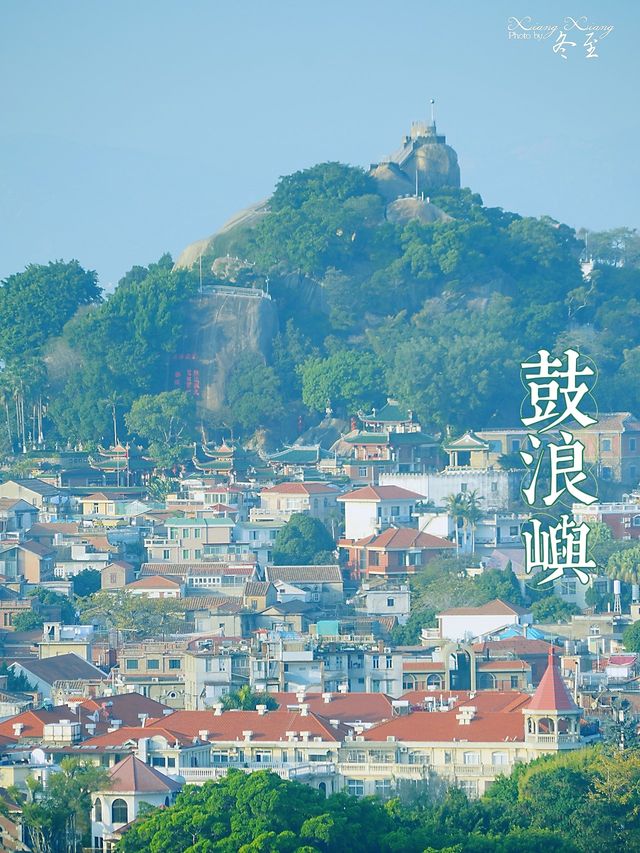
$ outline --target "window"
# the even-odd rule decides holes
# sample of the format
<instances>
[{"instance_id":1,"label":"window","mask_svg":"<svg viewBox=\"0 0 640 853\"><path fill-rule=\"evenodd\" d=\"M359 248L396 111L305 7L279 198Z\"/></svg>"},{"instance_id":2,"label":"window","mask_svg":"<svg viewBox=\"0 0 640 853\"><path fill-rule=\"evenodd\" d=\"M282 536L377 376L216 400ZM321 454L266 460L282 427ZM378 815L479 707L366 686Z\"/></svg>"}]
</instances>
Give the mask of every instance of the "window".
<instances>
[{"instance_id":1,"label":"window","mask_svg":"<svg viewBox=\"0 0 640 853\"><path fill-rule=\"evenodd\" d=\"M492 765L497 766L501 766L509 764L508 752L493 752L492 755Z\"/></svg>"},{"instance_id":2,"label":"window","mask_svg":"<svg viewBox=\"0 0 640 853\"><path fill-rule=\"evenodd\" d=\"M466 483L461 483L460 487L460 491L463 493L467 492L468 486L468 484Z\"/></svg>"},{"instance_id":3,"label":"window","mask_svg":"<svg viewBox=\"0 0 640 853\"><path fill-rule=\"evenodd\" d=\"M185 560L189 560L190 558L190 550L188 549L182 549L182 559Z\"/></svg>"},{"instance_id":4,"label":"window","mask_svg":"<svg viewBox=\"0 0 640 853\"><path fill-rule=\"evenodd\" d=\"M637 515L633 517L633 522L632 522L634 527L640 527L640 515Z\"/></svg>"},{"instance_id":5,"label":"window","mask_svg":"<svg viewBox=\"0 0 640 853\"><path fill-rule=\"evenodd\" d=\"M195 559L198 560L202 558L202 549L195 549L194 554Z\"/></svg>"},{"instance_id":6,"label":"window","mask_svg":"<svg viewBox=\"0 0 640 853\"><path fill-rule=\"evenodd\" d=\"M365 756L365 752L362 750L349 750L347 753L347 759L346 759L348 763L365 763L366 759Z\"/></svg>"},{"instance_id":7,"label":"window","mask_svg":"<svg viewBox=\"0 0 640 853\"><path fill-rule=\"evenodd\" d=\"M147 668L150 670L157 670L160 668L159 665L160 664L159 659L149 659L147 663Z\"/></svg>"},{"instance_id":8,"label":"window","mask_svg":"<svg viewBox=\"0 0 640 853\"><path fill-rule=\"evenodd\" d=\"M378 655L374 655L372 658L372 668L375 669L379 669L380 660Z\"/></svg>"},{"instance_id":9,"label":"window","mask_svg":"<svg viewBox=\"0 0 640 853\"><path fill-rule=\"evenodd\" d=\"M375 794L380 797L387 798L391 795L391 779L376 779L375 782Z\"/></svg>"},{"instance_id":10,"label":"window","mask_svg":"<svg viewBox=\"0 0 640 853\"><path fill-rule=\"evenodd\" d=\"M488 440L488 446L489 452L494 453L502 453L502 442L499 440Z\"/></svg>"},{"instance_id":11,"label":"window","mask_svg":"<svg viewBox=\"0 0 640 853\"><path fill-rule=\"evenodd\" d=\"M139 661L136 659L127 659L125 664L125 668L128 670L137 670L139 667Z\"/></svg>"},{"instance_id":12,"label":"window","mask_svg":"<svg viewBox=\"0 0 640 853\"><path fill-rule=\"evenodd\" d=\"M358 476L365 477L367 476L367 468L361 465L358 469Z\"/></svg>"},{"instance_id":13,"label":"window","mask_svg":"<svg viewBox=\"0 0 640 853\"><path fill-rule=\"evenodd\" d=\"M385 659L385 665L387 669L389 669L393 667L393 660L391 655L387 655Z\"/></svg>"},{"instance_id":14,"label":"window","mask_svg":"<svg viewBox=\"0 0 640 853\"><path fill-rule=\"evenodd\" d=\"M118 798L113 801L112 806L112 823L125 824L129 822L128 817L128 805L124 799Z\"/></svg>"},{"instance_id":15,"label":"window","mask_svg":"<svg viewBox=\"0 0 640 853\"><path fill-rule=\"evenodd\" d=\"M168 666L169 666L169 670L173 670L180 669L180 663L181 663L179 659L169 659Z\"/></svg>"},{"instance_id":16,"label":"window","mask_svg":"<svg viewBox=\"0 0 640 853\"><path fill-rule=\"evenodd\" d=\"M394 607L395 605L395 599L391 597L388 597L387 600L387 607Z\"/></svg>"},{"instance_id":17,"label":"window","mask_svg":"<svg viewBox=\"0 0 640 853\"><path fill-rule=\"evenodd\" d=\"M171 559L170 558L170 553L169 549L164 549L163 551L163 555L162 559L167 560Z\"/></svg>"},{"instance_id":18,"label":"window","mask_svg":"<svg viewBox=\"0 0 640 853\"><path fill-rule=\"evenodd\" d=\"M463 765L478 765L480 762L480 756L478 752L465 751L463 754Z\"/></svg>"},{"instance_id":19,"label":"window","mask_svg":"<svg viewBox=\"0 0 640 853\"><path fill-rule=\"evenodd\" d=\"M109 581L111 584L115 584L117 581L117 575L114 573L110 573L109 577Z\"/></svg>"},{"instance_id":20,"label":"window","mask_svg":"<svg viewBox=\"0 0 640 853\"><path fill-rule=\"evenodd\" d=\"M561 584L561 595L571 596L576 594L576 581L563 581Z\"/></svg>"},{"instance_id":21,"label":"window","mask_svg":"<svg viewBox=\"0 0 640 853\"><path fill-rule=\"evenodd\" d=\"M521 443L520 439L511 439L511 452L516 452L520 451L521 447Z\"/></svg>"},{"instance_id":22,"label":"window","mask_svg":"<svg viewBox=\"0 0 640 853\"><path fill-rule=\"evenodd\" d=\"M272 763L272 750L256 750L255 755L255 761L258 763Z\"/></svg>"},{"instance_id":23,"label":"window","mask_svg":"<svg viewBox=\"0 0 640 853\"><path fill-rule=\"evenodd\" d=\"M491 491L492 493L496 493L498 490L498 485L497 481L492 481L491 484Z\"/></svg>"},{"instance_id":24,"label":"window","mask_svg":"<svg viewBox=\"0 0 640 853\"><path fill-rule=\"evenodd\" d=\"M601 474L603 479L607 480L611 480L612 478L612 468L608 466L604 466L603 465Z\"/></svg>"},{"instance_id":25,"label":"window","mask_svg":"<svg viewBox=\"0 0 640 853\"><path fill-rule=\"evenodd\" d=\"M601 444L601 448L603 452L610 452L612 448L612 444L611 439L603 438Z\"/></svg>"},{"instance_id":26,"label":"window","mask_svg":"<svg viewBox=\"0 0 640 853\"><path fill-rule=\"evenodd\" d=\"M94 822L102 822L102 803L99 798L95 800L94 809Z\"/></svg>"},{"instance_id":27,"label":"window","mask_svg":"<svg viewBox=\"0 0 640 853\"><path fill-rule=\"evenodd\" d=\"M636 451L637 447L637 440L634 438L630 438L629 441L629 450L632 451Z\"/></svg>"},{"instance_id":28,"label":"window","mask_svg":"<svg viewBox=\"0 0 640 853\"><path fill-rule=\"evenodd\" d=\"M519 686L519 680L518 676L514 675L510 675L510 687L513 689L517 689Z\"/></svg>"},{"instance_id":29,"label":"window","mask_svg":"<svg viewBox=\"0 0 640 853\"><path fill-rule=\"evenodd\" d=\"M201 529L199 528L194 528L193 534L195 539L200 539L201 537Z\"/></svg>"},{"instance_id":30,"label":"window","mask_svg":"<svg viewBox=\"0 0 640 853\"><path fill-rule=\"evenodd\" d=\"M519 532L519 528L516 524L515 526L510 526L509 529L509 535L513 537L513 536L517 536Z\"/></svg>"},{"instance_id":31,"label":"window","mask_svg":"<svg viewBox=\"0 0 640 853\"><path fill-rule=\"evenodd\" d=\"M400 507L398 506L392 506L390 512L391 516L399 516L400 514Z\"/></svg>"},{"instance_id":32,"label":"window","mask_svg":"<svg viewBox=\"0 0 640 853\"><path fill-rule=\"evenodd\" d=\"M364 781L359 779L347 779L347 790L350 795L355 796L364 796Z\"/></svg>"},{"instance_id":33,"label":"window","mask_svg":"<svg viewBox=\"0 0 640 853\"><path fill-rule=\"evenodd\" d=\"M183 528L182 531L182 538L186 538L189 536L189 532L188 528Z\"/></svg>"}]
</instances>

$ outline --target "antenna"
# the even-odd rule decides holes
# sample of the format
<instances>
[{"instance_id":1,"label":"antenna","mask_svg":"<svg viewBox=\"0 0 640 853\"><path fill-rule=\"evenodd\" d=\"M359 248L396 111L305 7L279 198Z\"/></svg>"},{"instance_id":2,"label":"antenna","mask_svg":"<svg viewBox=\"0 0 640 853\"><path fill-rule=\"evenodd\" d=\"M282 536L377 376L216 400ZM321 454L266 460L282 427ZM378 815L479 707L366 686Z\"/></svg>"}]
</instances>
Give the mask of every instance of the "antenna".
<instances>
[{"instance_id":1,"label":"antenna","mask_svg":"<svg viewBox=\"0 0 640 853\"><path fill-rule=\"evenodd\" d=\"M431 123L434 128L435 126L435 99L432 98L430 101L431 109Z\"/></svg>"}]
</instances>

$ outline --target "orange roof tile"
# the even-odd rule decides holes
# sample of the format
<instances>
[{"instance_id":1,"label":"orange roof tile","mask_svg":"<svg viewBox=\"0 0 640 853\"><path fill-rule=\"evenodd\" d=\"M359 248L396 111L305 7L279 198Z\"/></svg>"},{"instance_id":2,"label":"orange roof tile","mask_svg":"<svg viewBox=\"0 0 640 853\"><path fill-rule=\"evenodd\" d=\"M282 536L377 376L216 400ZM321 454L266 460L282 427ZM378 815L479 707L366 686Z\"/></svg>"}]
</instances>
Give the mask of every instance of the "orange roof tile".
<instances>
[{"instance_id":1,"label":"orange roof tile","mask_svg":"<svg viewBox=\"0 0 640 853\"><path fill-rule=\"evenodd\" d=\"M578 709L564 681L556 664L553 653L550 649L548 660L548 666L528 706L528 710L543 711L577 711Z\"/></svg>"},{"instance_id":2,"label":"orange roof tile","mask_svg":"<svg viewBox=\"0 0 640 853\"><path fill-rule=\"evenodd\" d=\"M424 498L424 496L415 492L396 486L367 486L345 494L338 498L339 502L356 501L361 501L378 502L390 500L416 500Z\"/></svg>"},{"instance_id":3,"label":"orange roof tile","mask_svg":"<svg viewBox=\"0 0 640 853\"><path fill-rule=\"evenodd\" d=\"M243 740L243 731L252 731L252 741L275 741L287 739L286 732L309 732L311 737L320 737L324 740L333 741L341 740L344 734L340 729L331 725L328 720L313 712L304 715L297 711L293 712L284 710L271 711L261 714L256 711L247 711L233 710L217 715L212 711L177 711L162 718L161 723L164 728L190 738L198 735L200 731L207 731L210 742Z\"/></svg>"}]
</instances>

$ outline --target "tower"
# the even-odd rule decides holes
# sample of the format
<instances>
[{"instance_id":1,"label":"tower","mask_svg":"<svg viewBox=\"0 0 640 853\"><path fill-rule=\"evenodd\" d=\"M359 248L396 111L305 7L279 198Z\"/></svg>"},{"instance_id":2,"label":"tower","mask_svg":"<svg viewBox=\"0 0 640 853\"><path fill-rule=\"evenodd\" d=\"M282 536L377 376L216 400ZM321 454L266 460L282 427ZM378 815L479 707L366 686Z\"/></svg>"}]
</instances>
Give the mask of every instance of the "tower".
<instances>
[{"instance_id":1,"label":"tower","mask_svg":"<svg viewBox=\"0 0 640 853\"><path fill-rule=\"evenodd\" d=\"M542 747L542 751L572 749L581 747L580 725L581 710L575 703L561 675L554 656L553 646L550 645L547 668L530 702L523 710L525 721L525 742L530 745Z\"/></svg>"}]
</instances>

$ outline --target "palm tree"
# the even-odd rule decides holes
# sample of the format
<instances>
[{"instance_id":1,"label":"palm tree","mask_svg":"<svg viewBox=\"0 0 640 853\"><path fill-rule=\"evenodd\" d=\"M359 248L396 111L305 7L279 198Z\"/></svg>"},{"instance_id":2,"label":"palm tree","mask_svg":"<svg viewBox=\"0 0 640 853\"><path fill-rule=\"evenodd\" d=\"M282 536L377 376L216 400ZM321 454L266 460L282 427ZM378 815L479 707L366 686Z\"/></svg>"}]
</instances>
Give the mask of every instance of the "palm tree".
<instances>
[{"instance_id":1,"label":"palm tree","mask_svg":"<svg viewBox=\"0 0 640 853\"><path fill-rule=\"evenodd\" d=\"M471 552L475 552L475 533L477 526L483 515L480 503L484 498L478 495L478 490L475 489L465 495L465 511L464 520L469 526L471 530Z\"/></svg>"},{"instance_id":2,"label":"palm tree","mask_svg":"<svg viewBox=\"0 0 640 853\"><path fill-rule=\"evenodd\" d=\"M459 543L458 530L462 521L463 526L463 530L466 530L466 520L466 501L464 493L461 492L449 495L445 500L445 506L447 511L454 521L455 534L456 556L459 552Z\"/></svg>"}]
</instances>

